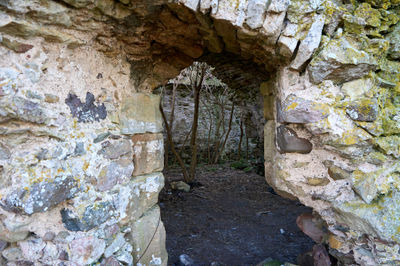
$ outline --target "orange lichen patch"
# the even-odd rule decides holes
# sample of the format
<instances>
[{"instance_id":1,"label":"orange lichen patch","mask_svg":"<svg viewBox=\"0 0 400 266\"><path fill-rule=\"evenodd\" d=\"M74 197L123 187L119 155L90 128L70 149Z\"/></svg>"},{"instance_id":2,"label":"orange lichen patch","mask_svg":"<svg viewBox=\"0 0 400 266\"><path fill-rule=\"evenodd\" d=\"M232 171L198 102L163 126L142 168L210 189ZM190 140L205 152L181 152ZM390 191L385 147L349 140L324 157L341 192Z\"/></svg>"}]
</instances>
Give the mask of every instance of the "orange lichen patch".
<instances>
[{"instance_id":1,"label":"orange lichen patch","mask_svg":"<svg viewBox=\"0 0 400 266\"><path fill-rule=\"evenodd\" d=\"M331 234L330 234L328 238L329 246L334 249L340 249L342 245L342 243L335 235Z\"/></svg>"}]
</instances>

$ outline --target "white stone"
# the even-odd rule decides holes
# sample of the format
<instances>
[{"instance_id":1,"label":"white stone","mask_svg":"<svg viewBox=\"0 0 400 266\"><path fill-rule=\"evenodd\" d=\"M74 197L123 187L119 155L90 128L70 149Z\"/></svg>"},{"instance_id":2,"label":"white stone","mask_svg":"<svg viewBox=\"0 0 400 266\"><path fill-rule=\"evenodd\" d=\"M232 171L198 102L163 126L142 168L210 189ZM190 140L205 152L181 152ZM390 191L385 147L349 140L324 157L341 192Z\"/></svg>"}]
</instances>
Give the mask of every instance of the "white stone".
<instances>
[{"instance_id":1,"label":"white stone","mask_svg":"<svg viewBox=\"0 0 400 266\"><path fill-rule=\"evenodd\" d=\"M264 17L264 13L265 13L268 0L249 0L247 10L246 24L252 29L254 29L258 28L262 26Z\"/></svg>"},{"instance_id":2,"label":"white stone","mask_svg":"<svg viewBox=\"0 0 400 266\"><path fill-rule=\"evenodd\" d=\"M267 42L273 45L275 44L279 36L282 29L286 13L282 12L283 13L275 13L269 12L271 13L267 13L266 17L261 30L261 34L265 35L267 38Z\"/></svg>"},{"instance_id":3,"label":"white stone","mask_svg":"<svg viewBox=\"0 0 400 266\"><path fill-rule=\"evenodd\" d=\"M199 0L181 0L182 3L189 8L194 11L198 11L197 10L199 6Z\"/></svg>"},{"instance_id":4,"label":"white stone","mask_svg":"<svg viewBox=\"0 0 400 266\"><path fill-rule=\"evenodd\" d=\"M290 37L285 36L281 35L278 41L279 53L281 55L285 57L290 58L293 54L297 45L298 41L296 38Z\"/></svg>"},{"instance_id":5,"label":"white stone","mask_svg":"<svg viewBox=\"0 0 400 266\"><path fill-rule=\"evenodd\" d=\"M290 3L290 0L272 0L269 5L267 10L273 12L277 13L284 12L286 11Z\"/></svg>"},{"instance_id":6,"label":"white stone","mask_svg":"<svg viewBox=\"0 0 400 266\"><path fill-rule=\"evenodd\" d=\"M307 34L306 38L301 42L296 57L292 63L290 67L296 70L301 70L307 60L309 60L314 52L318 47L320 43L322 34L322 30L324 25L324 15L317 15Z\"/></svg>"}]
</instances>

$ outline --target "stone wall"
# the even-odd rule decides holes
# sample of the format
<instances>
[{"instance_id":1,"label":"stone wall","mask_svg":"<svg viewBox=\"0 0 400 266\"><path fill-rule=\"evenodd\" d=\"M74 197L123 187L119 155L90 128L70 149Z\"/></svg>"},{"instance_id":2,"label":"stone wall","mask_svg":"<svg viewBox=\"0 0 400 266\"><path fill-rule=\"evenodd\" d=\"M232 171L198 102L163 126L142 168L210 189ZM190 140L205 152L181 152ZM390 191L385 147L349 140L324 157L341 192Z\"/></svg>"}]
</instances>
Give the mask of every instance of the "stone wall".
<instances>
[{"instance_id":1,"label":"stone wall","mask_svg":"<svg viewBox=\"0 0 400 266\"><path fill-rule=\"evenodd\" d=\"M157 195L163 184L162 169L162 124L158 108L159 98L149 93L155 88L171 79L205 52L218 53L229 52L241 59L254 62L268 72L269 82L261 84L265 114L270 121L265 126L265 152L268 182L283 195L296 198L313 209L324 222L322 241L329 244L331 253L345 264L355 263L363 265L399 264L399 236L399 133L399 1L279 0L204 0L158 1L102 0L24 1L4 0L0 2L0 120L0 169L1 183L0 234L2 254L1 264L16 265L22 261L54 265L84 265L99 261L104 265L166 265L165 236L157 205Z\"/></svg>"}]
</instances>

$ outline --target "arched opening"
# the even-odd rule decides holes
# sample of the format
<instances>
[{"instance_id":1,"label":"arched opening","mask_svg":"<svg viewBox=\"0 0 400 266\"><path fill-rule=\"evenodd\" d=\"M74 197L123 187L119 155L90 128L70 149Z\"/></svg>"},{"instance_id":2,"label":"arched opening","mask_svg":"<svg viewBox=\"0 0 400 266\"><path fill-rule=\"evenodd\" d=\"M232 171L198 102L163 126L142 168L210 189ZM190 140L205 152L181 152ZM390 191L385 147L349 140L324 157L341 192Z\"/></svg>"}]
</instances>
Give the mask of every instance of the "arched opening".
<instances>
[{"instance_id":1,"label":"arched opening","mask_svg":"<svg viewBox=\"0 0 400 266\"><path fill-rule=\"evenodd\" d=\"M162 220L166 229L166 246L169 257L169 263L180 265L192 260L195 265L255 265L265 260L277 263L298 263L298 257L312 249L313 241L299 229L296 223L296 218L305 212L311 213L311 209L305 207L300 202L282 198L265 182L265 176L271 177L271 168L264 169L264 126L267 121L273 119L271 104L274 93L268 85L272 75L261 66L230 53L215 54L210 53L201 57L191 66L183 70L177 77L153 92L161 95L162 112L164 119L164 175L166 184L159 196ZM193 156L193 148L190 142L192 134L195 104L194 93L199 88L199 115L196 139L196 154ZM185 170L189 176L194 157L197 162L195 170L189 181L185 177L179 161L183 161ZM200 84L201 88L194 87Z\"/></svg>"}]
</instances>

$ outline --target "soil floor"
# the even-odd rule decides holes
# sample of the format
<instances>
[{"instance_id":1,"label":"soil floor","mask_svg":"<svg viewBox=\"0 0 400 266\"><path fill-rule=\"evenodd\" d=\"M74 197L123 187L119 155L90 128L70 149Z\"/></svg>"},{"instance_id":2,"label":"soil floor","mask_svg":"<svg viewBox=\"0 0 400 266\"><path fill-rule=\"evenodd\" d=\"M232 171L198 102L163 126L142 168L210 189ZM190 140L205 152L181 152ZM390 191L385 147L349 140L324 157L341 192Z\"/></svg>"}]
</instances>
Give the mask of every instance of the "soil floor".
<instances>
[{"instance_id":1,"label":"soil floor","mask_svg":"<svg viewBox=\"0 0 400 266\"><path fill-rule=\"evenodd\" d=\"M229 165L218 165L214 166L201 166L197 171L197 182L188 193L171 189L169 182L183 179L179 169L168 170L164 174L166 178L166 186L160 194L160 203L162 219L166 228L167 236L166 244L169 257L169 265L174 265L181 254L187 254L195 261L196 265L223 265L255 265L267 258L272 258L281 262L297 263L297 255L311 250L314 242L299 230L295 222L298 215L312 210L297 202L282 198L274 193L263 177L254 173L247 173L241 170L232 169Z\"/></svg>"}]
</instances>

